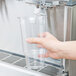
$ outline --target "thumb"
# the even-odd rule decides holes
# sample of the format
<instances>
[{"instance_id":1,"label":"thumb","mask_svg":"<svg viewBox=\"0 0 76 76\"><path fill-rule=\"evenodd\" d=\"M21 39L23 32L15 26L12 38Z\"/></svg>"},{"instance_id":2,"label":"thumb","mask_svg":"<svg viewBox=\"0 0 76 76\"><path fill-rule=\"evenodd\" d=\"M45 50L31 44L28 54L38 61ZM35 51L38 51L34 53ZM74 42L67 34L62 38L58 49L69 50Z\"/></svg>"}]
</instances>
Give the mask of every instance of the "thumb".
<instances>
[{"instance_id":1,"label":"thumb","mask_svg":"<svg viewBox=\"0 0 76 76\"><path fill-rule=\"evenodd\" d=\"M25 40L28 41L26 42L33 44L42 44L43 42L43 38L29 38Z\"/></svg>"}]
</instances>

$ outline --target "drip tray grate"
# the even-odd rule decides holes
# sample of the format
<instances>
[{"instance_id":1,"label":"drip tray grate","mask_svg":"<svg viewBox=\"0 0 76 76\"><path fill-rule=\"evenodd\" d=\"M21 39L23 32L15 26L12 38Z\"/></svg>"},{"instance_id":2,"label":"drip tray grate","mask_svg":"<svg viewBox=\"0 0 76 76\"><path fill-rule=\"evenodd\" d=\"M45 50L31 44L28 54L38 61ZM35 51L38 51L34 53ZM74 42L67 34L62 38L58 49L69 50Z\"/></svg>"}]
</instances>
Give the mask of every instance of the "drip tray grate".
<instances>
[{"instance_id":1,"label":"drip tray grate","mask_svg":"<svg viewBox=\"0 0 76 76\"><path fill-rule=\"evenodd\" d=\"M25 57L23 56L18 55L11 53L1 50L0 51L0 61L1 61L14 65L19 66L25 68L26 68ZM33 70L36 71L47 74L47 75L56 76L60 69L61 68L55 67L57 66L52 66L48 64L46 64L46 65L43 69L39 70L35 69L37 70Z\"/></svg>"}]
</instances>

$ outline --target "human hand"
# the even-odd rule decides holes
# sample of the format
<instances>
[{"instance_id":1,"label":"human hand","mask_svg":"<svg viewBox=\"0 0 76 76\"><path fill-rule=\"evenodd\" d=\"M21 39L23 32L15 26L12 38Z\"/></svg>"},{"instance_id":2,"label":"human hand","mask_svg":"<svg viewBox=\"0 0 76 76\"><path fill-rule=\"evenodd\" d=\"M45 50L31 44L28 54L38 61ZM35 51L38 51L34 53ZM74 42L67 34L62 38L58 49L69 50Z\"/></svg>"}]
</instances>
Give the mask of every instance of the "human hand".
<instances>
[{"instance_id":1,"label":"human hand","mask_svg":"<svg viewBox=\"0 0 76 76\"><path fill-rule=\"evenodd\" d=\"M38 44L36 45L40 48L45 48L47 50L46 54L42 55L39 55L45 57L50 57L55 59L59 59L63 58L63 53L60 49L61 42L54 37L54 36L47 32L40 34L39 37L35 38L28 38L26 41L29 43L34 44ZM40 36L41 36L41 37L40 38Z\"/></svg>"}]
</instances>

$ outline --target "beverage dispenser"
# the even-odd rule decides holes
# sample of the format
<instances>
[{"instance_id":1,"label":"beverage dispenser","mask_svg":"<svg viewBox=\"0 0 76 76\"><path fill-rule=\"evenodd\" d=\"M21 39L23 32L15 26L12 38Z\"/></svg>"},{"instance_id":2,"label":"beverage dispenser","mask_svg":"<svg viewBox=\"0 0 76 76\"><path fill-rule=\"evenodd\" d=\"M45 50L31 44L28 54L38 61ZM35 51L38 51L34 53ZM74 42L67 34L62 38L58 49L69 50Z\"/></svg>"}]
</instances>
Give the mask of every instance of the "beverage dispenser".
<instances>
[{"instance_id":1,"label":"beverage dispenser","mask_svg":"<svg viewBox=\"0 0 76 76\"><path fill-rule=\"evenodd\" d=\"M75 22L76 17L75 12L76 14L76 1L74 0L22 0L29 5L29 6L34 5L36 6L35 11L34 15L35 14L40 14L40 15L36 15L35 17L37 18L33 19L35 18L31 18L29 19L31 23L30 25L34 24L32 25L34 25L35 22L35 19L39 19L36 21L42 21L44 26L42 26L39 24L35 24L35 25L39 25L40 26L38 27L39 26L35 26L32 28L36 27L36 28L32 30L40 29L39 27L42 27L41 30L41 32L45 32L46 31L50 32L52 34L61 41L65 41L76 40L76 33L75 35L76 29L76 20ZM61 60L57 60L61 63L59 65L61 69L61 70L58 75L59 76L59 75L62 76L60 75L65 76L75 76L76 74L75 69L76 69L75 65L76 61L69 60L63 59L59 59ZM52 58L49 58L42 61L45 63L46 62L52 62L50 59ZM44 16L43 21L38 18L39 16L42 15ZM37 34L40 33L39 30L34 37L36 37ZM22 21L21 19L24 19L22 18L19 19ZM39 23L41 22L37 22L35 23ZM32 26L28 26L29 28ZM26 21L25 23L27 23ZM45 31L42 31L43 30ZM35 31L34 32L35 34Z\"/></svg>"}]
</instances>

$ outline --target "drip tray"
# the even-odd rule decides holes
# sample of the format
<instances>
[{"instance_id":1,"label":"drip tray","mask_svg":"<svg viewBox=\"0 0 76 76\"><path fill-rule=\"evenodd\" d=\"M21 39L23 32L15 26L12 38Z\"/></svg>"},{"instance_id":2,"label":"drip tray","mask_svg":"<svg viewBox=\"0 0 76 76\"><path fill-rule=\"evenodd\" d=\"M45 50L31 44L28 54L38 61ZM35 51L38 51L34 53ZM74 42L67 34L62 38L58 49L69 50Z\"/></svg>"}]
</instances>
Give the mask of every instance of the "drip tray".
<instances>
[{"instance_id":1,"label":"drip tray","mask_svg":"<svg viewBox=\"0 0 76 76\"><path fill-rule=\"evenodd\" d=\"M1 50L0 51L0 61L11 64L12 65L20 67L24 69L28 69L26 68L25 57L23 56L11 53ZM50 64L46 64L46 66L44 68L40 69L32 70L36 72L45 74L47 76L48 75L53 76L57 76L57 75L59 72L61 68L59 67L54 66ZM33 61L32 60L32 62L33 62ZM42 76L42 75L41 74L41 76Z\"/></svg>"}]
</instances>

